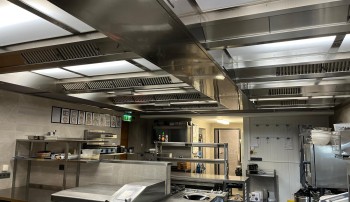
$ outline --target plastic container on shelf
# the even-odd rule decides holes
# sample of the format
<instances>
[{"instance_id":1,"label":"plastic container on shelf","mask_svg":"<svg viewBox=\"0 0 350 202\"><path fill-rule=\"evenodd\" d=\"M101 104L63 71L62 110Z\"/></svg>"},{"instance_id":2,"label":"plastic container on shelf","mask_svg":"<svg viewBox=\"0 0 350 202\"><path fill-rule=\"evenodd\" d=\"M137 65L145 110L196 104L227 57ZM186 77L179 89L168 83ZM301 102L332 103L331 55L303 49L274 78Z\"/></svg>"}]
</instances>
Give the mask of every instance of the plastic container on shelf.
<instances>
[{"instance_id":1,"label":"plastic container on shelf","mask_svg":"<svg viewBox=\"0 0 350 202\"><path fill-rule=\"evenodd\" d=\"M332 135L333 134L329 131L321 130L311 130L311 135L312 143L316 145L326 145L330 142Z\"/></svg>"},{"instance_id":2,"label":"plastic container on shelf","mask_svg":"<svg viewBox=\"0 0 350 202\"><path fill-rule=\"evenodd\" d=\"M100 149L82 149L82 151L81 158L83 159L98 160L100 157Z\"/></svg>"}]
</instances>

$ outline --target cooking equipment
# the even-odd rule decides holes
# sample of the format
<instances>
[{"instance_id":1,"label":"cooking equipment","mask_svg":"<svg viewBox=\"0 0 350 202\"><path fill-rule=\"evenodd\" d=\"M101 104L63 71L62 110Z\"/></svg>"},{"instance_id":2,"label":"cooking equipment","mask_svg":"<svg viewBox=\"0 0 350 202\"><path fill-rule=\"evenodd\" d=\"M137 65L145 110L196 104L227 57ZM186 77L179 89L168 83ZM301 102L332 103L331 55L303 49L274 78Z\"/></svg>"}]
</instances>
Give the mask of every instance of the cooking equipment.
<instances>
[{"instance_id":1,"label":"cooking equipment","mask_svg":"<svg viewBox=\"0 0 350 202\"><path fill-rule=\"evenodd\" d=\"M258 174L258 164L249 164L247 165L248 169L248 174Z\"/></svg>"},{"instance_id":2,"label":"cooking equipment","mask_svg":"<svg viewBox=\"0 0 350 202\"><path fill-rule=\"evenodd\" d=\"M262 201L263 199L263 192L261 191L255 191L253 192L252 192L248 195L250 195L250 201Z\"/></svg>"}]
</instances>

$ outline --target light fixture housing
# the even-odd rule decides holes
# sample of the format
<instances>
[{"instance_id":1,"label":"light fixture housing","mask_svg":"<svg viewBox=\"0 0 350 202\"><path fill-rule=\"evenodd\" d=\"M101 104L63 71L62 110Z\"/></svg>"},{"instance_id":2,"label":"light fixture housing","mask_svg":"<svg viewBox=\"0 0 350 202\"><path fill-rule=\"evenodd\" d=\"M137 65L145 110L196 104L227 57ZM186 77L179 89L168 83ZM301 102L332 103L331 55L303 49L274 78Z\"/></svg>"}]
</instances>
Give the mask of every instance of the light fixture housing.
<instances>
[{"instance_id":1,"label":"light fixture housing","mask_svg":"<svg viewBox=\"0 0 350 202\"><path fill-rule=\"evenodd\" d=\"M113 74L130 73L135 72L139 72L143 71L143 70L136 66L124 60L120 60L122 61L114 61L110 62L96 63L83 65L71 66L63 67L63 68L71 71L74 72L88 76L95 76Z\"/></svg>"},{"instance_id":2,"label":"light fixture housing","mask_svg":"<svg viewBox=\"0 0 350 202\"><path fill-rule=\"evenodd\" d=\"M227 120L222 119L218 119L217 121L216 119L217 123L219 123L225 125L229 125L230 122Z\"/></svg>"}]
</instances>

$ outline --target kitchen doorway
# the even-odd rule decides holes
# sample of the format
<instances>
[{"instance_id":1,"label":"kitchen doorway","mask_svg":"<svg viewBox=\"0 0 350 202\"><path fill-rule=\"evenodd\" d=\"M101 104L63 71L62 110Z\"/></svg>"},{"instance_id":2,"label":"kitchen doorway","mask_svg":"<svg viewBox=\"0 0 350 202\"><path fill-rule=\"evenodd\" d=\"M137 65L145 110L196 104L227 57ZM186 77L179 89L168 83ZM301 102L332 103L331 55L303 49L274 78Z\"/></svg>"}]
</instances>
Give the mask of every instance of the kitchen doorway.
<instances>
[{"instance_id":1,"label":"kitchen doorway","mask_svg":"<svg viewBox=\"0 0 350 202\"><path fill-rule=\"evenodd\" d=\"M240 129L230 128L225 128L223 129L219 128L215 128L214 131L214 142L217 143L228 143L228 153L229 171L229 175L231 175L235 176L235 170L238 165L241 165L241 134ZM215 174L222 175L224 175L224 165L222 164L216 164L215 167ZM215 157L216 158L223 159L224 157L224 148L217 148L214 153Z\"/></svg>"}]
</instances>

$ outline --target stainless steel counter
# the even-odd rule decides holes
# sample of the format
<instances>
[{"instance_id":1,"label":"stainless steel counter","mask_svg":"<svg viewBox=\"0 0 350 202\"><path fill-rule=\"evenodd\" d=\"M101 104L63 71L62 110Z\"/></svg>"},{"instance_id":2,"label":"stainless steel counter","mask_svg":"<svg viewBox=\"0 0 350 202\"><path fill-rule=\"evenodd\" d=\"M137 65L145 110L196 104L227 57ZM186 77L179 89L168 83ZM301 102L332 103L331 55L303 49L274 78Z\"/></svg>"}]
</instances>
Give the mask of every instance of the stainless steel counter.
<instances>
[{"instance_id":1,"label":"stainless steel counter","mask_svg":"<svg viewBox=\"0 0 350 202\"><path fill-rule=\"evenodd\" d=\"M70 201L74 202L75 201L92 201L99 202L97 201L104 202L110 199L113 194L123 186L100 185L94 184L95 185L91 185L82 187L78 187L61 191L53 194L52 193L51 198L53 202Z\"/></svg>"},{"instance_id":2,"label":"stainless steel counter","mask_svg":"<svg viewBox=\"0 0 350 202\"><path fill-rule=\"evenodd\" d=\"M199 194L203 194L209 197L210 198L204 201L213 202L220 202L225 200L220 200L217 198L223 198L227 197L227 193L221 193L208 191L202 190L187 189L171 196L169 196L161 201L159 202L187 202L192 201L194 200L189 200L184 198L184 195L189 194L194 194L198 193Z\"/></svg>"},{"instance_id":3,"label":"stainless steel counter","mask_svg":"<svg viewBox=\"0 0 350 202\"><path fill-rule=\"evenodd\" d=\"M104 202L111 199L111 197L116 191L123 186L98 185L88 185L90 186L79 187L61 191L53 194L51 198L53 202L83 202L81 201L88 202ZM184 198L183 197L184 195L189 194L203 194L209 197L208 202L217 202L216 197L225 197L227 193L206 191L204 190L198 190L188 189L183 191L182 191L171 196L165 196L163 200L158 200L158 202L187 202L192 201ZM217 201L220 202L220 200Z\"/></svg>"}]
</instances>

